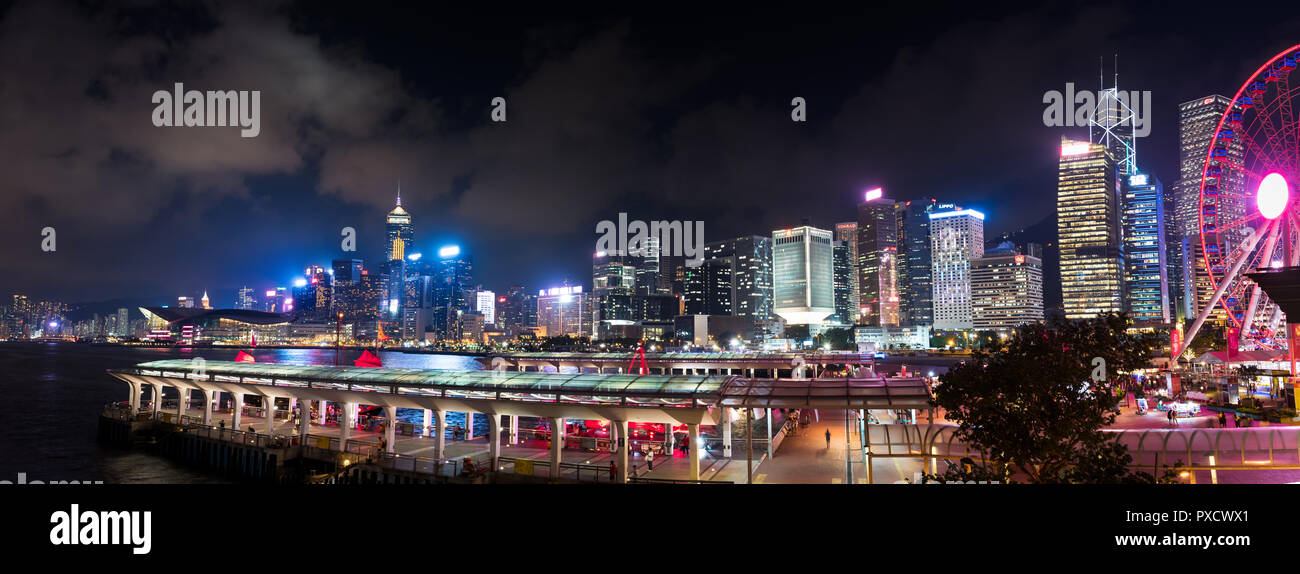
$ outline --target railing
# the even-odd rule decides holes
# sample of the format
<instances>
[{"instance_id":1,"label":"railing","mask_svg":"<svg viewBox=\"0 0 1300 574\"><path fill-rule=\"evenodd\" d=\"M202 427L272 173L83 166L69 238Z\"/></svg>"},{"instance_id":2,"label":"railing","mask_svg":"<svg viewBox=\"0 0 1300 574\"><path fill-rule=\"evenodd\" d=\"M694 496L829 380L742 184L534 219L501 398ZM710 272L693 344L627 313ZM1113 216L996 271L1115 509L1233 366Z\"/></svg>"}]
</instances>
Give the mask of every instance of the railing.
<instances>
[{"instance_id":1,"label":"railing","mask_svg":"<svg viewBox=\"0 0 1300 574\"><path fill-rule=\"evenodd\" d=\"M635 484L734 484L733 481L699 480L679 479L643 478L629 478L628 482Z\"/></svg>"},{"instance_id":2,"label":"railing","mask_svg":"<svg viewBox=\"0 0 1300 574\"><path fill-rule=\"evenodd\" d=\"M559 466L558 478L586 482L614 482L609 475L609 467L604 465L579 463L561 462ZM516 474L546 478L550 477L551 464L549 460L521 459L506 457L499 457L497 471L504 474ZM533 468L531 473L519 472L525 465Z\"/></svg>"}]
</instances>

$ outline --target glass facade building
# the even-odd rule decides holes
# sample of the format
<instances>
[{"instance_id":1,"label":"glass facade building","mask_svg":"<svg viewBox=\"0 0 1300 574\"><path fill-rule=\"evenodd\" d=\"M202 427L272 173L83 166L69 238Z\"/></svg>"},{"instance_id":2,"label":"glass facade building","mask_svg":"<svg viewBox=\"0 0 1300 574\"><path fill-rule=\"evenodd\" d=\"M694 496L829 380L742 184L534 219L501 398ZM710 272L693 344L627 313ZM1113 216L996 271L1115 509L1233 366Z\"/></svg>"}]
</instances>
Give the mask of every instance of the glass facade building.
<instances>
[{"instance_id":1,"label":"glass facade building","mask_svg":"<svg viewBox=\"0 0 1300 574\"><path fill-rule=\"evenodd\" d=\"M952 330L971 329L974 324L970 276L971 261L984 255L983 213L969 209L947 211L935 210L928 214L931 238L933 322L933 328L937 330Z\"/></svg>"},{"instance_id":2,"label":"glass facade building","mask_svg":"<svg viewBox=\"0 0 1300 574\"><path fill-rule=\"evenodd\" d=\"M818 324L834 312L833 271L833 235L832 231L806 226L774 231L772 239L774 302L774 312L789 324Z\"/></svg>"},{"instance_id":3,"label":"glass facade building","mask_svg":"<svg viewBox=\"0 0 1300 574\"><path fill-rule=\"evenodd\" d=\"M1123 209L1123 234L1125 250L1125 279L1130 317L1136 322L1150 324L1167 324L1171 320L1167 266L1165 207L1162 184L1152 175L1140 172L1129 176Z\"/></svg>"},{"instance_id":4,"label":"glass facade building","mask_svg":"<svg viewBox=\"0 0 1300 574\"><path fill-rule=\"evenodd\" d=\"M1120 213L1121 207L1115 162L1109 150L1104 145L1062 138L1058 176L1057 213L1061 277L1064 313L1067 319L1089 318L1103 313L1124 311L1124 256L1121 242Z\"/></svg>"},{"instance_id":5,"label":"glass facade building","mask_svg":"<svg viewBox=\"0 0 1300 574\"><path fill-rule=\"evenodd\" d=\"M898 263L898 232L895 202L881 197L879 193L870 192L866 201L858 205L857 238L858 307L856 323L866 325L887 326L899 324Z\"/></svg>"}]
</instances>

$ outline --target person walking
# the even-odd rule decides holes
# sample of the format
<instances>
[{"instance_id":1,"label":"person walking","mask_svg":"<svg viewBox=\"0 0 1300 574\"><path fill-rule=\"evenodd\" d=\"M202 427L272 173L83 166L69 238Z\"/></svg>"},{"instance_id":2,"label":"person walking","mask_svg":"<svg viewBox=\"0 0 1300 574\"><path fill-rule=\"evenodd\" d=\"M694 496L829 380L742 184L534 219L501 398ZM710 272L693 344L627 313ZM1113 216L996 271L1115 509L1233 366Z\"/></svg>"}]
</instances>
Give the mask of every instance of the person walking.
<instances>
[{"instance_id":1,"label":"person walking","mask_svg":"<svg viewBox=\"0 0 1300 574\"><path fill-rule=\"evenodd\" d=\"M1218 416L1219 428L1227 428L1226 416L1223 412L1219 412Z\"/></svg>"},{"instance_id":2,"label":"person walking","mask_svg":"<svg viewBox=\"0 0 1300 574\"><path fill-rule=\"evenodd\" d=\"M825 433L825 436L827 449L829 449L831 441L831 433L828 428Z\"/></svg>"},{"instance_id":3,"label":"person walking","mask_svg":"<svg viewBox=\"0 0 1300 574\"><path fill-rule=\"evenodd\" d=\"M611 482L615 481L617 472L617 466L615 462L611 460L609 467L609 478Z\"/></svg>"},{"instance_id":4,"label":"person walking","mask_svg":"<svg viewBox=\"0 0 1300 574\"><path fill-rule=\"evenodd\" d=\"M653 469L654 452L655 451L651 450L647 452L646 457L647 467L648 471Z\"/></svg>"}]
</instances>

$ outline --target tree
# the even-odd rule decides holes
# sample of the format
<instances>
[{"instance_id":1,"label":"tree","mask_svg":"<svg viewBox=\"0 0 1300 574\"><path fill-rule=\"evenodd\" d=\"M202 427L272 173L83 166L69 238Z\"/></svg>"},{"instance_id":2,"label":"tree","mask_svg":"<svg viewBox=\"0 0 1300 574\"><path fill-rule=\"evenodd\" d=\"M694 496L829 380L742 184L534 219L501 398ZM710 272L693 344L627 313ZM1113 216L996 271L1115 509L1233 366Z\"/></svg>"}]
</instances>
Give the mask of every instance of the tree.
<instances>
[{"instance_id":1,"label":"tree","mask_svg":"<svg viewBox=\"0 0 1300 574\"><path fill-rule=\"evenodd\" d=\"M830 344L834 350L851 350L856 348L852 329L844 328L832 328L825 331L822 335L822 342Z\"/></svg>"},{"instance_id":2,"label":"tree","mask_svg":"<svg viewBox=\"0 0 1300 574\"><path fill-rule=\"evenodd\" d=\"M795 340L797 344L802 344L802 342L810 338L808 325L804 324L797 325L790 325L785 328L785 337L791 339Z\"/></svg>"},{"instance_id":3,"label":"tree","mask_svg":"<svg viewBox=\"0 0 1300 574\"><path fill-rule=\"evenodd\" d=\"M957 438L984 452L992 467L979 472L1009 482L1014 474L1034 483L1080 483L1155 482L1154 476L1130 471L1128 449L1101 429L1115 421L1116 390L1132 371L1147 366L1159 339L1149 333L1127 333L1128 319L1123 315L1107 315L1095 319L1023 326L1005 341L995 340L988 348L975 351L971 359L956 366L940 377L933 404L946 410L948 419L958 422Z\"/></svg>"}]
</instances>

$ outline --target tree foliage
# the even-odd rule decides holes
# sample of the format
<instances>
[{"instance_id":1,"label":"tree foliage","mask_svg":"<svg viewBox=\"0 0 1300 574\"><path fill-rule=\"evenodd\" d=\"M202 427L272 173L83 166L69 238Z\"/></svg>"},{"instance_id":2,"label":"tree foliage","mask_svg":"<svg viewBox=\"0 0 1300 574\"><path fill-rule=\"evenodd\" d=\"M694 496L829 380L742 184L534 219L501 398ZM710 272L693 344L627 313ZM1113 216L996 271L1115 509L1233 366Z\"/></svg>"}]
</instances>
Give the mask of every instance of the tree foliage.
<instances>
[{"instance_id":1,"label":"tree foliage","mask_svg":"<svg viewBox=\"0 0 1300 574\"><path fill-rule=\"evenodd\" d=\"M1008 482L1014 475L1035 483L1103 483L1156 481L1149 475L1129 471L1131 459L1124 446L1101 429L1115 421L1116 390L1129 373L1147 365L1160 340L1151 333L1127 333L1127 316L1107 315L1096 319L1022 326L1012 337L975 352L971 358L942 375L933 404L945 409L947 418L959 423L958 438L984 452L993 467L979 472Z\"/></svg>"}]
</instances>

